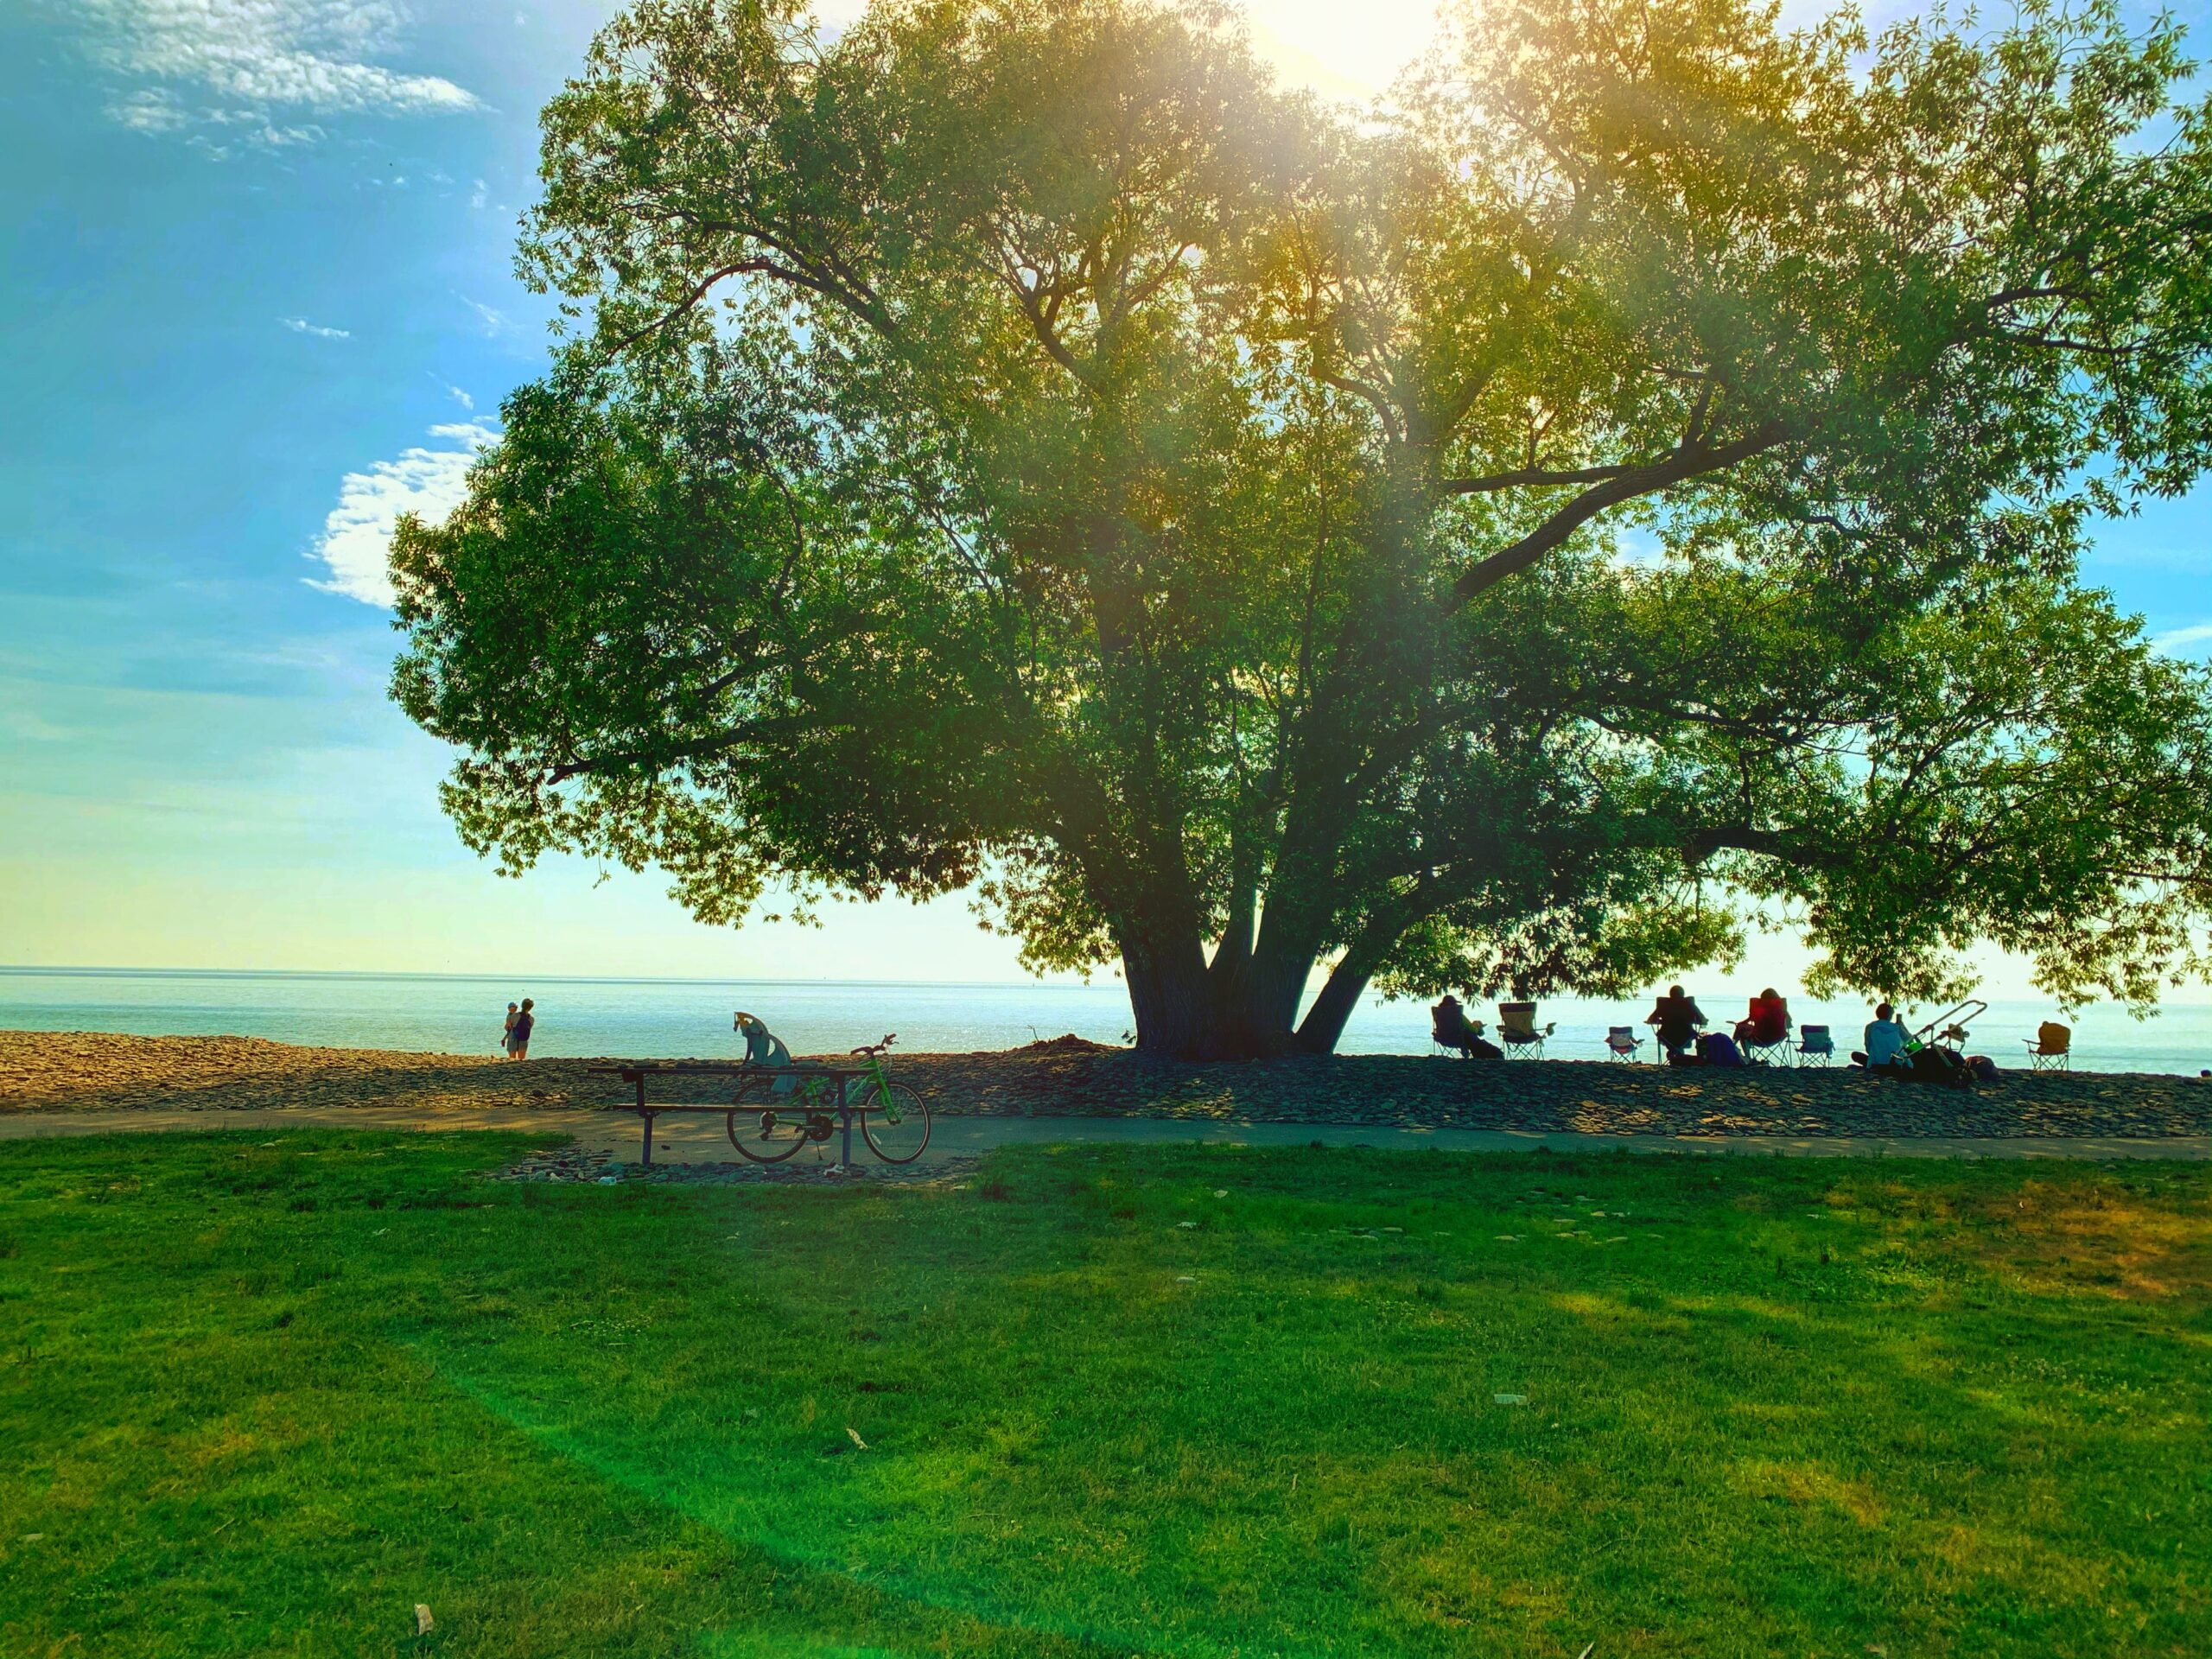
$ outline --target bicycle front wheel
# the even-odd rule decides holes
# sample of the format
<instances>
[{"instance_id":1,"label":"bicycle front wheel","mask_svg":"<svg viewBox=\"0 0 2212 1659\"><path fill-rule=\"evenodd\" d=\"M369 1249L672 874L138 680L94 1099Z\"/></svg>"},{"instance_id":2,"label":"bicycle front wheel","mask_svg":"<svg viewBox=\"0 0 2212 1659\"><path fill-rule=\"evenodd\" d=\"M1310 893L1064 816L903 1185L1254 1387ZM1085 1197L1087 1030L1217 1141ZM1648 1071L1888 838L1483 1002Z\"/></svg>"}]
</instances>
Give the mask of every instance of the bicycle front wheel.
<instances>
[{"instance_id":1,"label":"bicycle front wheel","mask_svg":"<svg viewBox=\"0 0 2212 1659\"><path fill-rule=\"evenodd\" d=\"M903 1083L872 1083L859 1102L863 1135L868 1145L882 1161L893 1164L909 1164L922 1154L931 1136L931 1121L928 1109L918 1092Z\"/></svg>"}]
</instances>

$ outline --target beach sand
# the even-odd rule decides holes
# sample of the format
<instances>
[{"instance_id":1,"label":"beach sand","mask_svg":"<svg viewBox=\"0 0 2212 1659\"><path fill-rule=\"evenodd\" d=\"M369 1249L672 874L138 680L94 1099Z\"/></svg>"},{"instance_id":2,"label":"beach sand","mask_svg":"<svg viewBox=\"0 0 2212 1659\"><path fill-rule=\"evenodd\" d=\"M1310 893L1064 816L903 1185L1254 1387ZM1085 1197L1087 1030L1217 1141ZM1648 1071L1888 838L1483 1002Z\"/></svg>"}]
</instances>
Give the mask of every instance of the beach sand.
<instances>
[{"instance_id":1,"label":"beach sand","mask_svg":"<svg viewBox=\"0 0 2212 1659\"><path fill-rule=\"evenodd\" d=\"M1418 1056L1364 1056L1202 1065L1158 1061L1069 1038L995 1053L895 1056L893 1073L922 1090L940 1115L1143 1116L1210 1122L1351 1123L1650 1135L2165 1136L2212 1134L2212 1083L2171 1076L2128 1073L2009 1074L1997 1085L1965 1090L1920 1087L1838 1069L1719 1071L1574 1061L1472 1063ZM575 1109L623 1104L631 1090L617 1078L590 1073L612 1060L559 1058L508 1064L490 1057L301 1046L245 1037L145 1037L107 1033L0 1032L0 1112L346 1107ZM720 1102L729 1091L723 1080L655 1080L652 1099Z\"/></svg>"}]
</instances>

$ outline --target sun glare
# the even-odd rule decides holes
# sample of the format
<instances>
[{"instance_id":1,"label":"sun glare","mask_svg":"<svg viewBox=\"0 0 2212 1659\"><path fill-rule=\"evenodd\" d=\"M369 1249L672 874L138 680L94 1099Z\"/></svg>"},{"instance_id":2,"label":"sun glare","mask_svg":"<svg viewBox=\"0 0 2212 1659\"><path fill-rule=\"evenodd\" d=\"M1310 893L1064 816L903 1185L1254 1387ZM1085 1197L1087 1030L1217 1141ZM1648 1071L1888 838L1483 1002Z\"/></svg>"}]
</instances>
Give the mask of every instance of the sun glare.
<instances>
[{"instance_id":1,"label":"sun glare","mask_svg":"<svg viewBox=\"0 0 2212 1659\"><path fill-rule=\"evenodd\" d=\"M1244 9L1251 24L1255 46L1286 79L1311 86L1325 96L1365 99L1383 88L1427 45L1434 32L1436 0L1366 0L1357 5L1340 0L1250 0Z\"/></svg>"}]
</instances>

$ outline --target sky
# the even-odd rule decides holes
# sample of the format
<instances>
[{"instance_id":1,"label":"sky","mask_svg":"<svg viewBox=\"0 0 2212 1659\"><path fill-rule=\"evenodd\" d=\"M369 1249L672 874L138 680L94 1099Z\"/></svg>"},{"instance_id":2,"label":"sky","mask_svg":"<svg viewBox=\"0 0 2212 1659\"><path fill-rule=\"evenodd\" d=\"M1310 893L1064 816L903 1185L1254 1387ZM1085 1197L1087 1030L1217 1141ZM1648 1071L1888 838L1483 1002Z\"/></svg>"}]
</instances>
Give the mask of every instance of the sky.
<instances>
[{"instance_id":1,"label":"sky","mask_svg":"<svg viewBox=\"0 0 2212 1659\"><path fill-rule=\"evenodd\" d=\"M962 900L835 908L822 928L704 929L684 918L657 879L556 860L519 882L500 879L459 845L435 798L451 755L405 721L384 693L396 639L379 600L385 534L401 510L437 514L458 498L469 453L495 433L499 399L545 365L547 307L512 274L515 219L535 193L536 115L614 8L589 0L404 6L397 0L0 0L0 964L987 980L1020 977L1012 943L981 933ZM2104 529L2089 572L2177 654L2212 652L2212 491ZM1257 38L1285 72L1339 95L1383 83L1427 37L1427 0L1254 0ZM1744 976L1784 979L1802 953L1781 940L1758 946ZM1993 989L2025 989L2018 969L1997 963Z\"/></svg>"}]
</instances>

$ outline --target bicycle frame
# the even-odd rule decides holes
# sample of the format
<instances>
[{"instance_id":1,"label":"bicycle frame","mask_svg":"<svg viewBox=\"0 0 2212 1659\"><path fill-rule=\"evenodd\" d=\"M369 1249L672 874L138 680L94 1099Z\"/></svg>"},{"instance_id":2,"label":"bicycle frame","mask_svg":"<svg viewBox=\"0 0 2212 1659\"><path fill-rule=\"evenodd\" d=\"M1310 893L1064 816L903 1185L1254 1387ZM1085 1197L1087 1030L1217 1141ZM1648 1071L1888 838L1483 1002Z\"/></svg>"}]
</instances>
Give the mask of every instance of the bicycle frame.
<instances>
[{"instance_id":1,"label":"bicycle frame","mask_svg":"<svg viewBox=\"0 0 2212 1659\"><path fill-rule=\"evenodd\" d=\"M756 1100L764 1110L788 1109L800 1115L807 1141L818 1144L827 1141L833 1132L842 1129L841 1164L850 1167L854 1120L868 1118L870 1100L883 1102L891 1122L899 1122L894 1096L890 1087L886 1052L897 1038L893 1032L877 1045L859 1046L849 1052L863 1062L855 1068L807 1065L740 1070L732 1107ZM776 1084L788 1078L792 1084L788 1092L777 1092ZM862 1103L855 1105L854 1083L860 1083L857 1097Z\"/></svg>"}]
</instances>

